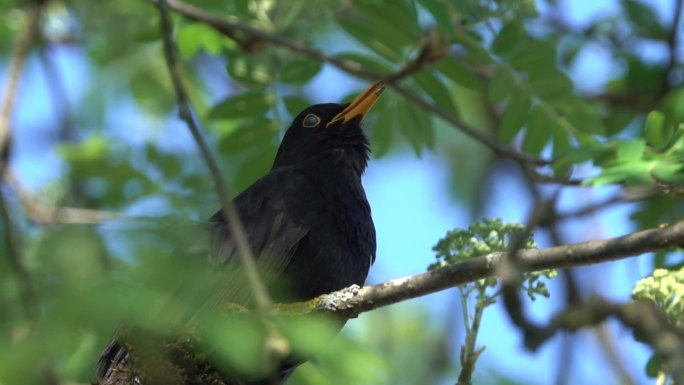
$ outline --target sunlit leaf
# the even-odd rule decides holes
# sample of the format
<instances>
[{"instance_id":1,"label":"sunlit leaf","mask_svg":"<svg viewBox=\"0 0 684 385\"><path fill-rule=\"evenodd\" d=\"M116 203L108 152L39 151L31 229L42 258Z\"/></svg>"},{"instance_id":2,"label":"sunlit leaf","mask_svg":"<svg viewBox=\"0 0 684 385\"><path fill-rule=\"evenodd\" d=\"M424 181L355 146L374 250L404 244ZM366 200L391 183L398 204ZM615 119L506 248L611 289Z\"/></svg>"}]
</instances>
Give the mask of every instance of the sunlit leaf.
<instances>
[{"instance_id":1,"label":"sunlit leaf","mask_svg":"<svg viewBox=\"0 0 684 385\"><path fill-rule=\"evenodd\" d=\"M646 144L643 139L635 139L631 140L623 141L618 144L617 153L617 161L625 161L641 159L643 155L645 148Z\"/></svg>"},{"instance_id":2,"label":"sunlit leaf","mask_svg":"<svg viewBox=\"0 0 684 385\"><path fill-rule=\"evenodd\" d=\"M177 43L180 54L186 57L194 57L201 49L210 54L214 55L219 54L223 46L225 38L214 29L204 23L192 23L178 27L177 36Z\"/></svg>"},{"instance_id":3,"label":"sunlit leaf","mask_svg":"<svg viewBox=\"0 0 684 385\"><path fill-rule=\"evenodd\" d=\"M268 57L260 55L247 55L239 51L229 51L227 67L228 74L234 79L246 85L255 86L266 84L273 81L273 71Z\"/></svg>"},{"instance_id":4,"label":"sunlit leaf","mask_svg":"<svg viewBox=\"0 0 684 385\"><path fill-rule=\"evenodd\" d=\"M665 114L659 111L651 111L647 116L644 128L645 136L648 143L655 148L663 148L669 143L673 134L673 125L667 123Z\"/></svg>"}]
</instances>

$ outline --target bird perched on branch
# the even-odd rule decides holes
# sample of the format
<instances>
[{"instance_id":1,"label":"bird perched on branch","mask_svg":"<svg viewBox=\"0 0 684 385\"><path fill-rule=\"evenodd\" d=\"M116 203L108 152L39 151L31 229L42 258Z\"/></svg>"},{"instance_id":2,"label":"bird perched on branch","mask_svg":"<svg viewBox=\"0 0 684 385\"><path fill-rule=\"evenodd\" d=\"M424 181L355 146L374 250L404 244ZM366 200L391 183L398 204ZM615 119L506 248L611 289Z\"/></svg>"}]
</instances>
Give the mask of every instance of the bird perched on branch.
<instances>
[{"instance_id":1,"label":"bird perched on branch","mask_svg":"<svg viewBox=\"0 0 684 385\"><path fill-rule=\"evenodd\" d=\"M277 302L306 300L353 285L363 285L376 254L376 241L370 206L361 183L361 177L366 168L370 153L369 143L361 128L362 121L384 89L383 82L377 82L359 95L350 104L318 104L307 108L294 118L281 143L270 172L237 196L233 202L241 219L260 271L268 272L261 277L269 287L275 279L286 282L289 290L269 293ZM219 211L209 220L212 227L210 263L218 268L240 262L223 213ZM105 385L118 384L114 377L125 371L119 369L128 364L130 353L114 339L103 353L98 364L98 380ZM224 282L218 287L212 289L216 303L236 303L248 307L253 306L253 294L243 278ZM279 376L283 382L297 364L283 365L283 371Z\"/></svg>"}]
</instances>

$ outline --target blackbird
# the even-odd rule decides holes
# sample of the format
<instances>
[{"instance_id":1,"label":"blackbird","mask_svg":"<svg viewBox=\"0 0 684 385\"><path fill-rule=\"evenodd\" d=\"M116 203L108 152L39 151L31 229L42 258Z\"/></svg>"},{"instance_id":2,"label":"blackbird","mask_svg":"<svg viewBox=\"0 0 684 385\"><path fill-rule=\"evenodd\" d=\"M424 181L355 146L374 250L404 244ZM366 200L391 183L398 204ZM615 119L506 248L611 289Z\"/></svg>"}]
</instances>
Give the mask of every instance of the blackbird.
<instances>
[{"instance_id":1,"label":"blackbird","mask_svg":"<svg viewBox=\"0 0 684 385\"><path fill-rule=\"evenodd\" d=\"M362 121L384 89L383 82L377 82L347 104L318 104L308 107L295 117L283 138L270 171L236 197L233 201L247 235L265 284L270 288L275 280L287 282L288 290L271 290L270 295L278 302L306 300L353 285L363 285L376 254L376 236L370 208L361 182L370 154L369 143L361 128ZM211 228L209 263L217 267L240 264L236 249L222 211L218 211L209 221ZM213 288L212 304L237 303L248 307L253 305L253 295L245 279L237 277L220 283L219 287ZM118 371L112 370L128 358L128 352L114 339L101 355L98 364L98 378L101 384L115 383L106 379ZM297 365L296 360L281 366L280 378L283 383Z\"/></svg>"}]
</instances>

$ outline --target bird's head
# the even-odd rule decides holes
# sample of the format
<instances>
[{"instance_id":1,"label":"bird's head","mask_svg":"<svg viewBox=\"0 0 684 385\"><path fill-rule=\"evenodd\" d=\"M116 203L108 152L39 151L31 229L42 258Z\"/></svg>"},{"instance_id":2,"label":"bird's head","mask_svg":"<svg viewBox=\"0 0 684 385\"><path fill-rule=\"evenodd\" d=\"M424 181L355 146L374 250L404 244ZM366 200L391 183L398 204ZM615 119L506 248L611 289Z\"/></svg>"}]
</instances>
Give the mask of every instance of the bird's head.
<instances>
[{"instance_id":1,"label":"bird's head","mask_svg":"<svg viewBox=\"0 0 684 385\"><path fill-rule=\"evenodd\" d=\"M303 110L293 121L286 133L280 145L274 162L273 169L309 161L316 162L334 161L343 166L347 165L360 174L365 170L370 152L369 143L361 128L361 124L365 116L377 100L384 89L384 82L377 82L356 97L350 104L337 104L333 103L313 105Z\"/></svg>"}]
</instances>

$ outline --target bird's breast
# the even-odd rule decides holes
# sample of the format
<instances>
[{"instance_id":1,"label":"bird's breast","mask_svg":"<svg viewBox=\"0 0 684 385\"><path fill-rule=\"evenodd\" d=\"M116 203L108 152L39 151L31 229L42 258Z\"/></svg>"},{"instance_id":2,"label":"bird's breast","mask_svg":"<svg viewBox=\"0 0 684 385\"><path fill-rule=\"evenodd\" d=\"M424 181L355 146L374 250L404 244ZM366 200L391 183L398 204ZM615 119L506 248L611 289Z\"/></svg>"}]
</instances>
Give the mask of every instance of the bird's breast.
<instances>
[{"instance_id":1,"label":"bird's breast","mask_svg":"<svg viewBox=\"0 0 684 385\"><path fill-rule=\"evenodd\" d=\"M296 204L307 211L300 213L305 220L308 232L299 244L291 262L284 272L286 277L292 284L297 299L307 299L326 293L342 289L353 284L363 285L375 256L376 246L375 230L368 201L359 180L344 180L336 181L329 176L323 181L314 179L298 198L301 202Z\"/></svg>"}]
</instances>

